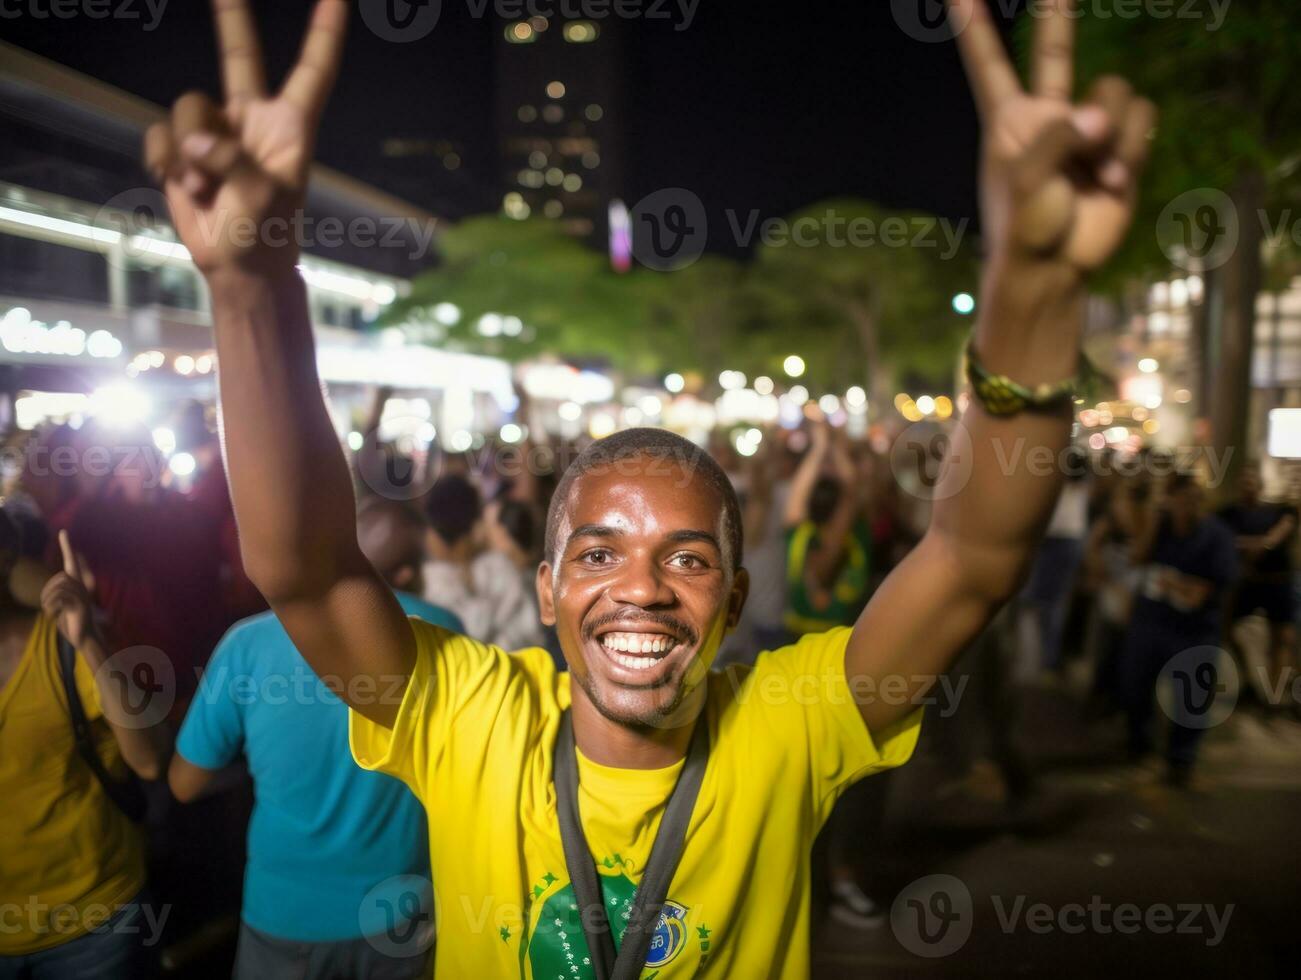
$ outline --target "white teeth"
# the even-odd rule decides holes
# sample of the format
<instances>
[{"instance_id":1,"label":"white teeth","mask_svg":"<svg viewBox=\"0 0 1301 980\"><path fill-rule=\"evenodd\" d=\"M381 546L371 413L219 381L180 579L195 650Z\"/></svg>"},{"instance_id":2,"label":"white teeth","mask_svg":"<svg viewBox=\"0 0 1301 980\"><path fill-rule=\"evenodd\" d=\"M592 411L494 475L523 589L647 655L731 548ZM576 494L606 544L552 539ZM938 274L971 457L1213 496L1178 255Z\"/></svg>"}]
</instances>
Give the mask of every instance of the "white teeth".
<instances>
[{"instance_id":1,"label":"white teeth","mask_svg":"<svg viewBox=\"0 0 1301 980\"><path fill-rule=\"evenodd\" d=\"M657 659L653 657L645 657L615 656L616 661L625 667L636 670L645 670L657 663Z\"/></svg>"},{"instance_id":2,"label":"white teeth","mask_svg":"<svg viewBox=\"0 0 1301 980\"><path fill-rule=\"evenodd\" d=\"M614 660L631 669L645 669L658 661L658 657L634 656L638 654L661 654L671 649L675 644L674 638L661 634L609 633L601 637L601 643L609 651L635 655L624 657L615 656Z\"/></svg>"}]
</instances>

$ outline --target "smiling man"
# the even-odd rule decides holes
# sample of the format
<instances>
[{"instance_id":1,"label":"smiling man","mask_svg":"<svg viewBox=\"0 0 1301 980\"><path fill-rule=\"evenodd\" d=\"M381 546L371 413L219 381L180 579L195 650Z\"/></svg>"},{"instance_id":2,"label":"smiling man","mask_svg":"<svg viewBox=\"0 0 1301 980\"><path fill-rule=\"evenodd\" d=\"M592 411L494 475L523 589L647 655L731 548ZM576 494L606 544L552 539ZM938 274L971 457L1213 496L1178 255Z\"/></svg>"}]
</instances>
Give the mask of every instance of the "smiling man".
<instances>
[{"instance_id":1,"label":"smiling man","mask_svg":"<svg viewBox=\"0 0 1301 980\"><path fill-rule=\"evenodd\" d=\"M319 0L300 61L278 94L268 94L246 0L215 0L227 102L187 94L146 138L147 162L166 189L175 225L211 288L229 469L246 568L316 672L337 678L351 709L351 748L360 764L400 776L426 805L439 921L436 973L453 977L804 977L809 971L809 846L839 795L858 778L907 760L918 734L920 696L1017 587L1058 493L1060 479L1000 461L1059 455L1068 442L1086 276L1113 252L1127 229L1155 112L1118 78L1103 79L1073 105L1071 2L1038 10L1031 90L1021 88L983 3L953 3L954 24L985 128L982 188L986 260L980 317L968 356L974 395L938 487L931 530L884 584L855 625L815 635L721 675L708 670L723 636L736 622L748 592L736 498L717 464L675 435L637 429L594 444L567 472L554 498L537 586L542 618L556 626L571 672L558 675L541 649L511 654L408 618L357 546L350 478L320 393L306 295L293 248L233 231L282 226L301 208L316 127L341 59L349 3Z\"/></svg>"}]
</instances>

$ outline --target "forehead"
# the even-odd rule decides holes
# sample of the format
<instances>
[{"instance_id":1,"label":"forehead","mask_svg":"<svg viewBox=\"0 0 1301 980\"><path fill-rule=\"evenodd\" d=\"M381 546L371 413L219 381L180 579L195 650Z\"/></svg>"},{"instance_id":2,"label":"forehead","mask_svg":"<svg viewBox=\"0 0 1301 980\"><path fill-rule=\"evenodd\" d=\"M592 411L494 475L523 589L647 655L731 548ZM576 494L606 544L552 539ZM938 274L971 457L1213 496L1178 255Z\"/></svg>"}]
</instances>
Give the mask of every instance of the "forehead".
<instances>
[{"instance_id":1,"label":"forehead","mask_svg":"<svg viewBox=\"0 0 1301 980\"><path fill-rule=\"evenodd\" d=\"M632 457L608 463L598 464L574 480L566 499L559 544L562 548L572 528L593 524L613 527L630 534L665 534L680 530L703 530L715 535L721 542L726 510L722 493L708 478L691 466L675 460L640 457Z\"/></svg>"}]
</instances>

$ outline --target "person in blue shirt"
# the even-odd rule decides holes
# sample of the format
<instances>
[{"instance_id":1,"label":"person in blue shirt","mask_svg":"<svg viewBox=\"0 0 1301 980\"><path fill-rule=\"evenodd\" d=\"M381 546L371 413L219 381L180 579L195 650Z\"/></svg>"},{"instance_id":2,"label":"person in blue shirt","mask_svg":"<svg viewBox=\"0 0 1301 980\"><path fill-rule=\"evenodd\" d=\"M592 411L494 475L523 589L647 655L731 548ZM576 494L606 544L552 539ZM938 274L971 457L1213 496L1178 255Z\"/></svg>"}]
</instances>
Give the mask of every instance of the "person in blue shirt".
<instances>
[{"instance_id":1,"label":"person in blue shirt","mask_svg":"<svg viewBox=\"0 0 1301 980\"><path fill-rule=\"evenodd\" d=\"M268 612L235 624L217 647L182 727L168 775L173 795L186 803L217 787L222 772L243 757L255 786L255 801L249 825L241 923L234 974L235 978L407 978L427 975L434 934L425 810L409 789L397 779L356 766L348 749L348 706L309 668L274 615ZM358 514L358 532L363 551L396 592L405 613L460 633L462 624L455 615L416 597L423 554L424 523L419 513L395 501L372 500ZM381 683L372 696L386 696Z\"/></svg>"}]
</instances>

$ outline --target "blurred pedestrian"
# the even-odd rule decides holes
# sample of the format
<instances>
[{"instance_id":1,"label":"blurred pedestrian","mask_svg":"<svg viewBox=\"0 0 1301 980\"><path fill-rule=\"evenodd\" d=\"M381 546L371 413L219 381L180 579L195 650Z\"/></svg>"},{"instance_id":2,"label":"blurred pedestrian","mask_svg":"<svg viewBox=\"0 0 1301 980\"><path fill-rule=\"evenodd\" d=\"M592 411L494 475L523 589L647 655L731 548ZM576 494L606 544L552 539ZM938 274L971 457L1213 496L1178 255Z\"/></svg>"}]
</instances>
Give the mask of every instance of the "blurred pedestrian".
<instances>
[{"instance_id":1,"label":"blurred pedestrian","mask_svg":"<svg viewBox=\"0 0 1301 980\"><path fill-rule=\"evenodd\" d=\"M1142 572L1123 653L1122 679L1129 722L1129 752L1136 762L1148 754L1154 746L1153 701L1162 672L1179 673L1170 706L1173 716L1166 748L1168 780L1177 787L1188 786L1203 726L1198 720L1205 717L1215 696L1217 661L1216 643L1220 640L1220 606L1237 567L1232 533L1220 520L1203 512L1204 492L1194 476L1183 472L1171 475L1167 488L1156 485L1138 524L1131 558Z\"/></svg>"},{"instance_id":2,"label":"blurred pedestrian","mask_svg":"<svg viewBox=\"0 0 1301 980\"><path fill-rule=\"evenodd\" d=\"M168 774L173 796L186 804L222 787L242 759L254 783L255 801L249 824L240 929L234 974L239 980L284 977L368 980L372 977L413 978L427 974L430 949L393 948L384 911L409 905L402 897L418 878L428 887L429 865L425 810L401 781L356 767L348 750L348 707L310 670L277 617L267 612L235 625L220 642L183 724ZM404 612L443 629L461 632L458 618L406 591L419 586L424 528L420 515L404 503L372 497L358 513L358 538L364 554L393 589ZM368 696L386 697L381 677Z\"/></svg>"},{"instance_id":3,"label":"blurred pedestrian","mask_svg":"<svg viewBox=\"0 0 1301 980\"><path fill-rule=\"evenodd\" d=\"M1255 614L1263 616L1268 623L1269 635L1266 675L1261 686L1270 697L1270 692L1284 692L1295 668L1297 638L1292 589L1292 552L1298 525L1298 508L1288 503L1269 503L1262 499L1262 480L1259 464L1250 464L1241 473L1236 502L1220 510L1218 517L1233 531L1242 574L1234 591L1231 615L1234 622ZM1276 707L1290 709L1291 704L1279 703Z\"/></svg>"},{"instance_id":4,"label":"blurred pedestrian","mask_svg":"<svg viewBox=\"0 0 1301 980\"><path fill-rule=\"evenodd\" d=\"M171 738L164 723L147 726L132 723L150 695L139 687L136 671L106 669L109 653L94 611L87 565L74 553L66 531L59 536L64 570L47 580L36 609L18 602L9 587L20 552L19 533L4 512L0 513L0 657L0 829L0 908L6 911L0 934L0 980L59 980L73 977L94 980L136 980L154 975L157 943L166 918L147 898L143 830L144 798L133 778L156 780L164 773Z\"/></svg>"},{"instance_id":5,"label":"blurred pedestrian","mask_svg":"<svg viewBox=\"0 0 1301 980\"><path fill-rule=\"evenodd\" d=\"M424 500L430 529L426 537L429 559L423 567L424 598L452 611L463 621L466 633L483 642L511 650L541 644L543 637L531 591L527 589L516 565L505 553L484 546L483 505L477 488L466 478L455 474L437 479Z\"/></svg>"}]
</instances>

